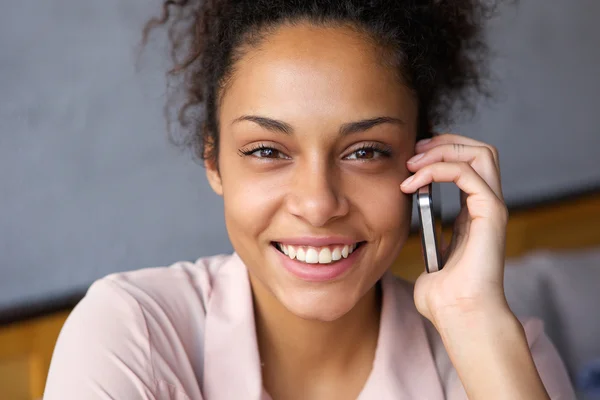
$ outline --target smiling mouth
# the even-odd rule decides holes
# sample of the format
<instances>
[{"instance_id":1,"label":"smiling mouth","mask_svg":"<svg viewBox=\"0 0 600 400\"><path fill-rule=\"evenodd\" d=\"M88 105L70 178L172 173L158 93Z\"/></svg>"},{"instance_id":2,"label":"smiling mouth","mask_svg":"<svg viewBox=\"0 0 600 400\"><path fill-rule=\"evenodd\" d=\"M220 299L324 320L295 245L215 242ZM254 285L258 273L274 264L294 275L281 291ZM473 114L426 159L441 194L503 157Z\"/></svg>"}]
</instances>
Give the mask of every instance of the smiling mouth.
<instances>
[{"instance_id":1,"label":"smiling mouth","mask_svg":"<svg viewBox=\"0 0 600 400\"><path fill-rule=\"evenodd\" d=\"M315 247L313 246L303 246L287 245L276 242L271 243L279 252L294 260L309 264L330 264L348 257L361 246L367 242L362 241L349 245L335 245Z\"/></svg>"}]
</instances>

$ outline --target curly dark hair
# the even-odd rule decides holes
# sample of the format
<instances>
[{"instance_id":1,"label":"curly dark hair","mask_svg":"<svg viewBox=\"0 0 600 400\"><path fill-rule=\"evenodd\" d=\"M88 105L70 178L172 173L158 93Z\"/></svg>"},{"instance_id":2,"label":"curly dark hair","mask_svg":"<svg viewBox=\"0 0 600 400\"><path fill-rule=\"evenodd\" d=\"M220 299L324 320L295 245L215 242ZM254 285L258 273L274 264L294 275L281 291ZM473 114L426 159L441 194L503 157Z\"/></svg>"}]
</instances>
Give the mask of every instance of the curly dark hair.
<instances>
[{"instance_id":1,"label":"curly dark hair","mask_svg":"<svg viewBox=\"0 0 600 400\"><path fill-rule=\"evenodd\" d=\"M236 62L280 25L307 21L317 25L341 25L348 26L363 34L382 50L382 57L392 62L402 80L415 94L419 104L418 139L429 137L432 126L452 123L455 112L472 111L476 94L489 94L483 82L487 76L487 61L488 49L484 41L483 24L494 12L496 2L471 0L165 0L162 15L149 21L144 28L143 39L144 44L151 30L160 24L168 27L171 55L175 65L169 74L179 76L181 80L178 86L181 97L171 96L166 106L168 129L171 138L176 144L191 148L197 158L211 162L218 161L219 137L218 107L220 98L231 80ZM177 118L185 134L178 138L172 135L171 114L173 107L177 112Z\"/></svg>"}]
</instances>

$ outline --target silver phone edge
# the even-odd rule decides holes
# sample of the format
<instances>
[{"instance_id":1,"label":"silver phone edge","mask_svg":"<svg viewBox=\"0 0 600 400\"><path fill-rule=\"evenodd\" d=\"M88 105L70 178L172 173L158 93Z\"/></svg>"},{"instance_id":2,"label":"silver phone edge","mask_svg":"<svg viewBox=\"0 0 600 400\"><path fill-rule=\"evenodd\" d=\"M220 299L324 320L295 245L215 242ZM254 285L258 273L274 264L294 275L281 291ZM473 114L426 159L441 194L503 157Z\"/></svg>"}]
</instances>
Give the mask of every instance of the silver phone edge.
<instances>
[{"instance_id":1,"label":"silver phone edge","mask_svg":"<svg viewBox=\"0 0 600 400\"><path fill-rule=\"evenodd\" d=\"M437 244L437 237L434 224L435 224L430 194L431 186L429 185L419 189L417 193L417 205L420 221L421 238L425 262L426 269L428 273L439 271L441 269L440 264L439 252Z\"/></svg>"}]
</instances>

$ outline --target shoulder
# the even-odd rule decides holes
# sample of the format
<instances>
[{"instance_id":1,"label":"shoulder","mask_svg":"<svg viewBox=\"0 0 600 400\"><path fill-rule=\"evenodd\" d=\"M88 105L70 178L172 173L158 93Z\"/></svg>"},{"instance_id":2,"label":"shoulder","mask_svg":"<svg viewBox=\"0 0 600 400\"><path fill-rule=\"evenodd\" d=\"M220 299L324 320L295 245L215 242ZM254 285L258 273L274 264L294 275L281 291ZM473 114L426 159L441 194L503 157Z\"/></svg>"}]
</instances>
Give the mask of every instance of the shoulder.
<instances>
[{"instance_id":1,"label":"shoulder","mask_svg":"<svg viewBox=\"0 0 600 400\"><path fill-rule=\"evenodd\" d=\"M147 330L171 328L185 330L191 327L196 327L203 322L215 279L222 266L232 257L228 255L218 255L199 259L194 262L180 261L167 266L155 267L111 274L94 282L89 289L70 317L70 319L83 318L86 312L100 312L105 310L129 316L127 323L143 324Z\"/></svg>"},{"instance_id":2,"label":"shoulder","mask_svg":"<svg viewBox=\"0 0 600 400\"><path fill-rule=\"evenodd\" d=\"M127 319L118 322L125 325L134 325L146 335L137 337L147 340L155 358L160 355L161 351L170 352L176 350L192 355L201 353L202 339L204 335L204 322L214 283L221 269L230 259L231 255L218 255L199 259L194 262L182 261L166 266L149 268L112 274L97 281L92 285L78 307L84 309L94 309L94 314L110 309L113 316L120 314ZM72 318L78 318L76 313Z\"/></svg>"},{"instance_id":3,"label":"shoulder","mask_svg":"<svg viewBox=\"0 0 600 400\"><path fill-rule=\"evenodd\" d=\"M101 297L118 292L121 296L115 296L114 300L118 301L119 297L129 297L129 303L133 300L140 307L147 311L157 308L174 310L192 306L204 311L211 294L214 280L220 269L233 256L229 255L219 255L211 257L200 258L194 262L182 261L166 266L148 268L112 274L93 283L85 297ZM110 296L104 300L111 301Z\"/></svg>"},{"instance_id":4,"label":"shoulder","mask_svg":"<svg viewBox=\"0 0 600 400\"><path fill-rule=\"evenodd\" d=\"M114 393L117 397L142 395L135 390L139 388L158 388L164 386L178 390L195 398L199 396L198 382L202 375L204 323L206 311L215 278L231 256L221 255L199 259L195 262L178 262L168 266L111 274L93 283L84 297L72 311L62 329L55 349L49 374L48 385L64 394L64 381L79 376L83 382L95 381L106 393ZM95 388L72 388L74 393L87 393ZM138 382L133 382L126 376L135 376ZM122 376L116 371L125 371Z\"/></svg>"}]
</instances>

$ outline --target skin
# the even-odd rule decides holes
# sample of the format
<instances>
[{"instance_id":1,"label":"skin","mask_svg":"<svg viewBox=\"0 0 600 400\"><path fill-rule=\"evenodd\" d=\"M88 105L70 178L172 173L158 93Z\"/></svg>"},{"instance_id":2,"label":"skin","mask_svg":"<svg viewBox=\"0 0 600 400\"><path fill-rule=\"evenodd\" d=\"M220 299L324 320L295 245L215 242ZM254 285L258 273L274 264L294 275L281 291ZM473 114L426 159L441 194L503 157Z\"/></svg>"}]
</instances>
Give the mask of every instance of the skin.
<instances>
[{"instance_id":1,"label":"skin","mask_svg":"<svg viewBox=\"0 0 600 400\"><path fill-rule=\"evenodd\" d=\"M378 62L380 55L365 37L346 27L318 27L306 24L279 27L259 48L252 49L236 64L236 71L221 100L219 114L221 128L218 166L207 162L207 176L213 189L224 198L226 224L232 244L247 266L254 296L258 342L263 366L263 384L274 399L356 399L367 380L374 358L379 326L380 300L376 283L400 252L409 232L412 192L432 181L455 182L465 193L463 210L457 221L456 237L447 252L447 263L442 272L421 276L415 286L415 302L419 311L436 325L470 398L490 398L490 393L502 393L510 398L547 398L534 366L521 326L507 307L502 286L504 241L507 213L502 199L497 152L492 147L457 135L441 135L428 143L415 145L417 105L414 95L393 72ZM353 267L338 279L324 283L304 282L284 270L271 243L285 237L343 235L365 243ZM384 117L399 121L378 123L363 131L340 135L339 130L345 124ZM286 124L287 134L264 122L266 118ZM272 149L241 156L239 152L257 150L258 144ZM502 385L513 388L515 397L504 391L490 391ZM499 372L493 380L480 374L482 370ZM495 336L511 339L504 350ZM488 369L471 367L483 361L490 364ZM378 150L359 151L362 147L376 144ZM409 162L415 153L424 157ZM414 173L413 181L401 183ZM385 157L381 149L391 152Z\"/></svg>"}]
</instances>

